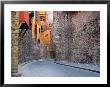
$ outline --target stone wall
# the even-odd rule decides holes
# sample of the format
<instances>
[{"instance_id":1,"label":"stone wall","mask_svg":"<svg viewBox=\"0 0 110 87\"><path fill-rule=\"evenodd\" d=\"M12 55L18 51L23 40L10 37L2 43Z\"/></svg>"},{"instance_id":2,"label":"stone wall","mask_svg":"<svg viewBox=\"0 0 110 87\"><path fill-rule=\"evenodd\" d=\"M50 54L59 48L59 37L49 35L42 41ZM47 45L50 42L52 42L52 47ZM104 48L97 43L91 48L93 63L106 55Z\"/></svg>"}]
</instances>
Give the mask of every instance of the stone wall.
<instances>
[{"instance_id":1,"label":"stone wall","mask_svg":"<svg viewBox=\"0 0 110 87\"><path fill-rule=\"evenodd\" d=\"M18 24L19 26L18 17L19 12L12 12L11 18L12 26L11 25L12 29L12 72L17 72L17 67L18 61L19 59L19 63L25 62L29 60L44 58L54 58L54 57L58 60L66 60L81 63L93 63L99 65L100 63L100 12L94 11L84 11L79 12L75 11L71 12L67 11L55 11L51 14L53 14L53 18L50 22L52 21L54 23L50 23L52 24L51 30L52 28L52 44L48 45L45 45L41 43L39 44L36 39L32 39L32 31L30 30L27 31L23 38L21 38L21 40L19 44L18 44L19 29ZM49 17L48 16L47 19L49 22ZM19 48L18 46L19 45Z\"/></svg>"},{"instance_id":2,"label":"stone wall","mask_svg":"<svg viewBox=\"0 0 110 87\"><path fill-rule=\"evenodd\" d=\"M19 13L14 11L12 11L11 14L11 70L12 76L16 75L14 74L18 72L18 64L19 50L18 44L19 42L18 43L19 35L19 28L18 30L19 26Z\"/></svg>"},{"instance_id":3,"label":"stone wall","mask_svg":"<svg viewBox=\"0 0 110 87\"><path fill-rule=\"evenodd\" d=\"M35 58L33 52L34 54L33 50L34 52L34 41L32 39L32 32L29 28L21 39L21 37L20 37L19 50L20 48L19 57L19 63L22 63L27 61L32 60Z\"/></svg>"},{"instance_id":4,"label":"stone wall","mask_svg":"<svg viewBox=\"0 0 110 87\"><path fill-rule=\"evenodd\" d=\"M91 63L98 64L99 66L100 60L100 12L91 11L83 12L78 12L60 11L54 11L53 14L53 40L56 46L56 52L57 60L65 60L65 59L69 61L84 63Z\"/></svg>"},{"instance_id":5,"label":"stone wall","mask_svg":"<svg viewBox=\"0 0 110 87\"><path fill-rule=\"evenodd\" d=\"M72 18L72 22L74 23L75 28L73 38L74 36L73 41L73 47L74 45L72 52L73 55L72 56L76 59L73 59L73 60L84 63L86 62L87 63L95 63L99 65L100 61L100 13L98 12L79 12L77 15Z\"/></svg>"}]
</instances>

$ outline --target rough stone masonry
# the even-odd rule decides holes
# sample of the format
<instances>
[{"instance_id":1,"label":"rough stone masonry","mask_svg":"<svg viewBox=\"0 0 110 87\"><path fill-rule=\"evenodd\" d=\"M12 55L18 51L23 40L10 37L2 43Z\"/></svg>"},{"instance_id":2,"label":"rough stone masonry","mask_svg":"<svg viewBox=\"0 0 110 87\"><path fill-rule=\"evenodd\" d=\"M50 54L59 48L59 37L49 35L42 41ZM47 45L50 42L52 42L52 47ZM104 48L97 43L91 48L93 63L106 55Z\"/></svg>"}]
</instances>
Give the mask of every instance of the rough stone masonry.
<instances>
[{"instance_id":1,"label":"rough stone masonry","mask_svg":"<svg viewBox=\"0 0 110 87\"><path fill-rule=\"evenodd\" d=\"M84 11L78 12L72 11L74 12L68 11L57 11L53 13L53 40L56 46L56 52L57 60L66 60L75 62L80 63L91 63L99 65L100 63L100 12L96 11Z\"/></svg>"},{"instance_id":2,"label":"rough stone masonry","mask_svg":"<svg viewBox=\"0 0 110 87\"><path fill-rule=\"evenodd\" d=\"M17 75L18 69L18 63L19 53L19 49L18 44L19 46L19 39L18 41L19 37L19 12L13 11L11 13L11 72L13 77L16 73Z\"/></svg>"}]
</instances>

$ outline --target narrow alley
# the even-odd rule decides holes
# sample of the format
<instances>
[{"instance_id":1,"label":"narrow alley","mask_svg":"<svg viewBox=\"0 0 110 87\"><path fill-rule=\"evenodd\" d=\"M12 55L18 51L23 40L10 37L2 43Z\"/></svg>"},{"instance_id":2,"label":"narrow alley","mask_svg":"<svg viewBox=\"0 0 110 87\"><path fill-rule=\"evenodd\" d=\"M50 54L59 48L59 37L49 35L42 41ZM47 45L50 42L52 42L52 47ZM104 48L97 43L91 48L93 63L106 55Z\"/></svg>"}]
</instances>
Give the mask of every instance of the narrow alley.
<instances>
[{"instance_id":1,"label":"narrow alley","mask_svg":"<svg viewBox=\"0 0 110 87\"><path fill-rule=\"evenodd\" d=\"M12 11L11 14L11 37L12 35L11 42L11 71L12 77L20 76L23 77L99 77L100 75L100 12L98 11ZM70 66L65 65L70 63ZM73 65L76 67L71 67L71 65ZM66 63L65 63L61 61L66 61ZM80 68L75 68L78 67ZM95 71L97 72L92 72ZM19 74L21 75L16 75Z\"/></svg>"}]
</instances>

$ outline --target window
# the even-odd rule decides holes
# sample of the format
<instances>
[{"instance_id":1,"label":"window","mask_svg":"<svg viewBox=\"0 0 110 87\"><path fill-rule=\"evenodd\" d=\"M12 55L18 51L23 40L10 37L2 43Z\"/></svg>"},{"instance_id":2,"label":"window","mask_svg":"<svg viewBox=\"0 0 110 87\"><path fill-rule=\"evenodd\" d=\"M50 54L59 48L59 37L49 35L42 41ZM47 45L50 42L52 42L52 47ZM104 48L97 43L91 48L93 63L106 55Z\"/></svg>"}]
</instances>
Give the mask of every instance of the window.
<instances>
[{"instance_id":1,"label":"window","mask_svg":"<svg viewBox=\"0 0 110 87\"><path fill-rule=\"evenodd\" d=\"M40 16L40 21L45 21L45 16Z\"/></svg>"},{"instance_id":2,"label":"window","mask_svg":"<svg viewBox=\"0 0 110 87\"><path fill-rule=\"evenodd\" d=\"M44 32L46 28L45 26L41 26L41 32Z\"/></svg>"}]
</instances>

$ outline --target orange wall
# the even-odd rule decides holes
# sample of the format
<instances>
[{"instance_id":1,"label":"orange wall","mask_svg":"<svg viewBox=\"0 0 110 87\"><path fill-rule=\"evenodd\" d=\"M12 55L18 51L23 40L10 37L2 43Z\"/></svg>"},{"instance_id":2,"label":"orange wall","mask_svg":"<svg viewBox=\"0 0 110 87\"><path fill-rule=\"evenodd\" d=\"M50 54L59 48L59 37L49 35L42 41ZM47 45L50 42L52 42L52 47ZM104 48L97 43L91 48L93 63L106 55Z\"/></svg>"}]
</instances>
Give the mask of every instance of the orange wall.
<instances>
[{"instance_id":1,"label":"orange wall","mask_svg":"<svg viewBox=\"0 0 110 87\"><path fill-rule=\"evenodd\" d=\"M46 31L40 34L40 38L42 42L46 44L50 44L51 42L51 38L50 33L51 35L50 30L46 30Z\"/></svg>"},{"instance_id":2,"label":"orange wall","mask_svg":"<svg viewBox=\"0 0 110 87\"><path fill-rule=\"evenodd\" d=\"M49 23L45 21L40 21L40 18L39 20L35 20L34 16L32 19L32 37L33 39L37 39L38 40L39 39L41 43L46 44L50 44L51 42L51 30L49 28ZM46 12L44 11L39 11L40 16L43 15L41 16L46 16ZM39 32L39 29L41 29L41 26L45 26L46 29L45 30L44 32ZM37 27L35 27L36 24ZM39 16L38 14L37 16ZM46 26L47 26L48 27L46 27Z\"/></svg>"}]
</instances>

